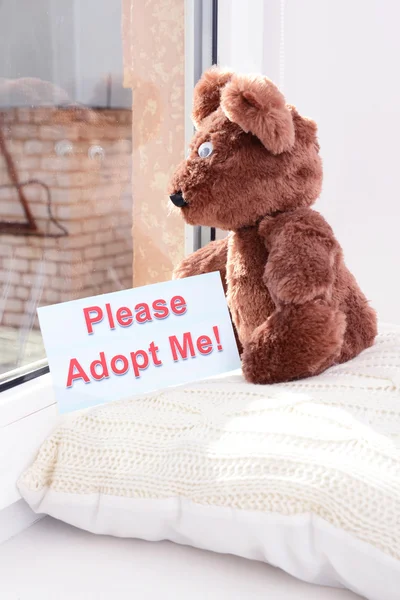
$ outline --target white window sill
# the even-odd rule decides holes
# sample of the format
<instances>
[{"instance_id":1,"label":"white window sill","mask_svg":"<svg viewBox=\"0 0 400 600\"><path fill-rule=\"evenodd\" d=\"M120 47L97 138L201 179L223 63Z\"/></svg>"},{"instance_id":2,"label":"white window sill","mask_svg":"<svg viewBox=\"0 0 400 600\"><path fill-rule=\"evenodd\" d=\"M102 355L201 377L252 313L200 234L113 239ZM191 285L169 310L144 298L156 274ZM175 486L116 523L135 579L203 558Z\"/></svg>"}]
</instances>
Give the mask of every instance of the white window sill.
<instances>
[{"instance_id":1,"label":"white window sill","mask_svg":"<svg viewBox=\"0 0 400 600\"><path fill-rule=\"evenodd\" d=\"M40 445L57 423L59 418L50 374L46 374L5 391L0 394L0 526L2 520L7 524L6 528L0 527L0 543L28 526L37 519L37 515L28 513L28 509L21 512L20 496L16 484L19 477L32 461ZM8 536L3 533L6 529ZM17 502L20 509L16 509Z\"/></svg>"},{"instance_id":2,"label":"white window sill","mask_svg":"<svg viewBox=\"0 0 400 600\"><path fill-rule=\"evenodd\" d=\"M46 374L9 389L0 394L0 428L8 426L21 419L27 418L36 412L56 404L51 378L50 374Z\"/></svg>"}]
</instances>

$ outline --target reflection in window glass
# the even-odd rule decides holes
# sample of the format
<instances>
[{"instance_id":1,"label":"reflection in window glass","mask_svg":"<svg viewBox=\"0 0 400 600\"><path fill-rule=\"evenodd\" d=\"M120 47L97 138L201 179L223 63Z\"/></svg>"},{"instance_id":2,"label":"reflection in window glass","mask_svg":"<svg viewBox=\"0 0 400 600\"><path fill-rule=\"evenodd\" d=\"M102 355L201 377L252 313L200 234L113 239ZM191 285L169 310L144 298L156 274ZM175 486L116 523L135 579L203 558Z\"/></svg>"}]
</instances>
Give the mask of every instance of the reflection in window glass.
<instances>
[{"instance_id":1,"label":"reflection in window glass","mask_svg":"<svg viewBox=\"0 0 400 600\"><path fill-rule=\"evenodd\" d=\"M45 356L36 314L37 307L131 287L133 278L132 195L132 91L124 87L123 37L121 33L122 8L119 1L111 0L17 0L3 0L0 4L0 378L8 372ZM136 0L125 0L124 7L129 10ZM178 158L172 154L170 164L175 165ZM139 21L141 4L137 2ZM146 249L141 243L142 258Z\"/></svg>"}]
</instances>

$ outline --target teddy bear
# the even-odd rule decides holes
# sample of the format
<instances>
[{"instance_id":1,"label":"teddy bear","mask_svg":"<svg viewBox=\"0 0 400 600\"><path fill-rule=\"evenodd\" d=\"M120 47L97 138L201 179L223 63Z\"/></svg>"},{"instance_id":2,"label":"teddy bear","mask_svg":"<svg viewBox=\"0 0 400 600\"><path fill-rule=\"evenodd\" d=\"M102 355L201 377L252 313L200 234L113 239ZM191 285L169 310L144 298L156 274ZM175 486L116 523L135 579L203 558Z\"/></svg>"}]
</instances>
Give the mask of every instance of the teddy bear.
<instances>
[{"instance_id":1,"label":"teddy bear","mask_svg":"<svg viewBox=\"0 0 400 600\"><path fill-rule=\"evenodd\" d=\"M315 122L300 115L294 106L288 105L278 87L265 76L239 74L214 67L204 73L194 89L193 118L196 129L187 157L178 167L171 180L168 193L172 202L188 224L214 227L230 231L225 238L212 242L185 258L172 275L179 278L215 271L220 272L238 342L244 377L250 383L269 384L290 381L316 375L333 365L350 360L372 344L377 332L376 315L344 262L342 250L331 228L322 215L310 208L320 194L322 182L322 166Z\"/></svg>"}]
</instances>

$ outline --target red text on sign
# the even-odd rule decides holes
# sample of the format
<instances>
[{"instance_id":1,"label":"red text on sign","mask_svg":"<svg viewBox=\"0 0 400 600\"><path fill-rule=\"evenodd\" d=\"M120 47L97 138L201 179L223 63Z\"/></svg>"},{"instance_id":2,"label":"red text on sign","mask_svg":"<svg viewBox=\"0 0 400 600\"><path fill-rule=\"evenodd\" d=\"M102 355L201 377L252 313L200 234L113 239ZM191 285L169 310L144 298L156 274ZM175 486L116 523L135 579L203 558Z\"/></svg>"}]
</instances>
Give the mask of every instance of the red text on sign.
<instances>
[{"instance_id":1,"label":"red text on sign","mask_svg":"<svg viewBox=\"0 0 400 600\"><path fill-rule=\"evenodd\" d=\"M111 373L115 375L125 375L132 368L135 378L139 378L142 372L148 368L151 361L154 366L161 366L162 362L157 355L158 348L153 341L147 350L139 350L130 353L129 357L121 354L113 356L109 361L104 351L99 353L99 358L91 362L87 370L84 369L77 358L70 359L67 378L66 387L70 389L75 381L81 380L85 383L90 383L92 377L94 381L100 381L109 377ZM91 378L89 377L88 373L90 373Z\"/></svg>"},{"instance_id":2,"label":"red text on sign","mask_svg":"<svg viewBox=\"0 0 400 600\"><path fill-rule=\"evenodd\" d=\"M101 322L106 317L108 325L111 330L115 329L116 325L123 327L130 327L135 321L139 324L150 322L154 319L158 320L167 318L171 313L179 317L187 312L187 307L185 299L181 296L174 296L168 303L163 299L157 299L150 305L146 303L140 303L136 304L133 311L129 307L123 306L114 311L110 303L105 304L104 309L97 305L84 308L83 312L88 334L93 334L94 330L93 326Z\"/></svg>"},{"instance_id":3,"label":"red text on sign","mask_svg":"<svg viewBox=\"0 0 400 600\"><path fill-rule=\"evenodd\" d=\"M184 333L181 342L175 335L168 338L173 359L176 363L179 359L186 360L189 356L193 359L196 355L196 349L202 355L209 355L213 350L213 341L208 335L201 335L194 342L191 332ZM218 352L223 350L220 340L219 331L217 326L213 326L213 330L217 343Z\"/></svg>"}]
</instances>

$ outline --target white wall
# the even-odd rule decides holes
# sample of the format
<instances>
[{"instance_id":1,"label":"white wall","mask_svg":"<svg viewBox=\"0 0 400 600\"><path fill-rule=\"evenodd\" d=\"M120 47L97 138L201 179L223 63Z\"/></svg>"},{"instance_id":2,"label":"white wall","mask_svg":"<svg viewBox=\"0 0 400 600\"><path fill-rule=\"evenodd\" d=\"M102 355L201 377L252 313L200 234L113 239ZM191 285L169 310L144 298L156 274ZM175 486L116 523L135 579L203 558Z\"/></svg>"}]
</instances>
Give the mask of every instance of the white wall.
<instances>
[{"instance_id":1,"label":"white wall","mask_svg":"<svg viewBox=\"0 0 400 600\"><path fill-rule=\"evenodd\" d=\"M254 24L253 35L259 30L259 21L263 21L263 55L255 60L250 48L249 65L258 62L264 73L282 85L288 102L295 104L300 112L317 120L325 173L323 193L316 206L330 222L345 252L346 262L383 320L400 323L400 282L399 278L400 248L400 191L399 187L400 133L400 77L398 68L400 4L393 0L263 0L261 9L256 10L257 3L232 0L233 10L247 10L247 28ZM220 62L245 71L247 46L241 43L241 37L246 38L248 31L242 37L239 26L235 34L236 48L240 45L242 54L239 60L221 35ZM223 15L228 0L220 0ZM239 12L235 20L240 23ZM282 29L282 6L284 8Z\"/></svg>"}]
</instances>

